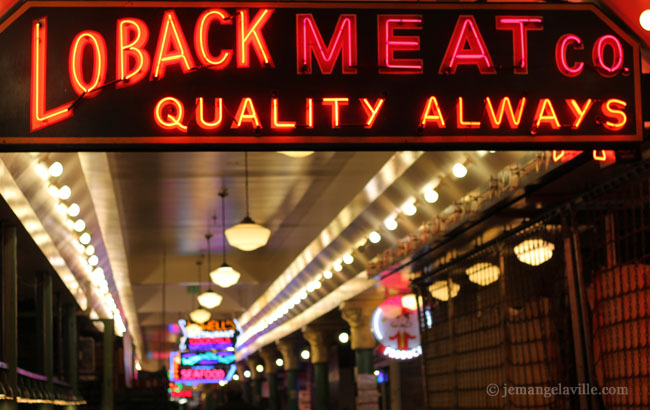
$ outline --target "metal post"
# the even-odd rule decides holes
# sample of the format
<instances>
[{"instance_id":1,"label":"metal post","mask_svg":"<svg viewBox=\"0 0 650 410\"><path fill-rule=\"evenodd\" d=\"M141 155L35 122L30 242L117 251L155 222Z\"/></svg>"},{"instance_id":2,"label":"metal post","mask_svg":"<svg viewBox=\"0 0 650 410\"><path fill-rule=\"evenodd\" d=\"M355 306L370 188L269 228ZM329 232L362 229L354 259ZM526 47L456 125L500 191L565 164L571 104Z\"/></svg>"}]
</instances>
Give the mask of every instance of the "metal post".
<instances>
[{"instance_id":1,"label":"metal post","mask_svg":"<svg viewBox=\"0 0 650 410\"><path fill-rule=\"evenodd\" d=\"M102 398L102 405L101 410L114 410L114 383L113 379L114 369L114 319L102 319L104 326L103 351L103 375Z\"/></svg>"},{"instance_id":2,"label":"metal post","mask_svg":"<svg viewBox=\"0 0 650 410\"><path fill-rule=\"evenodd\" d=\"M267 379L269 390L269 410L280 410L280 406L279 399L277 381L277 377L276 373L267 373Z\"/></svg>"},{"instance_id":3,"label":"metal post","mask_svg":"<svg viewBox=\"0 0 650 410\"><path fill-rule=\"evenodd\" d=\"M42 366L43 373L47 378L47 388L48 392L53 393L54 359L53 332L53 307L52 278L50 274L46 272L40 272L37 276L37 288L39 299L39 310L37 313L41 336ZM53 404L40 404L39 409L48 410L53 408Z\"/></svg>"},{"instance_id":4,"label":"metal post","mask_svg":"<svg viewBox=\"0 0 650 410\"><path fill-rule=\"evenodd\" d=\"M287 410L298 410L298 369L291 369L286 371L287 377Z\"/></svg>"},{"instance_id":5,"label":"metal post","mask_svg":"<svg viewBox=\"0 0 650 410\"><path fill-rule=\"evenodd\" d=\"M262 382L261 378L258 377L253 380L253 387L252 402L253 406L261 406L262 400Z\"/></svg>"},{"instance_id":6,"label":"metal post","mask_svg":"<svg viewBox=\"0 0 650 410\"><path fill-rule=\"evenodd\" d=\"M374 374L374 368L373 349L356 349L355 352L356 365L358 374Z\"/></svg>"},{"instance_id":7,"label":"metal post","mask_svg":"<svg viewBox=\"0 0 650 410\"><path fill-rule=\"evenodd\" d=\"M510 377L512 372L511 368L512 360L512 349L510 337L510 332L508 331L509 319L509 309L507 289L507 271L505 264L505 247L502 246L499 250L499 265L501 273L499 279L499 283L501 318L501 329L503 340L503 344L502 346L504 354L503 368L504 376L503 380L506 385L510 385L511 380ZM510 398L506 395L504 398L504 405L506 410L512 408Z\"/></svg>"},{"instance_id":8,"label":"metal post","mask_svg":"<svg viewBox=\"0 0 650 410\"><path fill-rule=\"evenodd\" d=\"M65 377L68 384L70 384L75 395L78 395L78 341L77 326L76 307L73 305L67 305L64 307L65 351ZM72 410L76 409L76 406L68 406L66 410Z\"/></svg>"},{"instance_id":9,"label":"metal post","mask_svg":"<svg viewBox=\"0 0 650 410\"><path fill-rule=\"evenodd\" d=\"M12 390L14 397L17 393L17 369L18 347L17 316L17 254L16 227L2 227L2 304L3 312L2 331L3 341L2 345L3 349L3 359L7 365L7 384ZM0 403L0 409L5 410L17 410L17 403L15 400L2 400Z\"/></svg>"},{"instance_id":10,"label":"metal post","mask_svg":"<svg viewBox=\"0 0 650 410\"><path fill-rule=\"evenodd\" d=\"M328 367L328 362L322 363L313 363L314 369L315 397L315 410L329 410L329 390Z\"/></svg>"}]
</instances>

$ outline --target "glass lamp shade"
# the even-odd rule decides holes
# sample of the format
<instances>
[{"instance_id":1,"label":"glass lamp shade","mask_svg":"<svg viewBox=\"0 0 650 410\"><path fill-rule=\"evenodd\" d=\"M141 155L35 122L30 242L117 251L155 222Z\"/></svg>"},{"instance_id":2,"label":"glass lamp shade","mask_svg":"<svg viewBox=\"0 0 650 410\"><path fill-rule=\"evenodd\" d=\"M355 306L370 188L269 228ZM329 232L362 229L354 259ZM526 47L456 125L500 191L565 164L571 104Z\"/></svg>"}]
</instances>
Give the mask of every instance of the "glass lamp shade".
<instances>
[{"instance_id":1,"label":"glass lamp shade","mask_svg":"<svg viewBox=\"0 0 650 410\"><path fill-rule=\"evenodd\" d=\"M210 318L211 317L211 313L205 309L199 308L200 309L196 309L190 313L190 317L193 322L198 323L203 323L207 322Z\"/></svg>"},{"instance_id":2,"label":"glass lamp shade","mask_svg":"<svg viewBox=\"0 0 650 410\"><path fill-rule=\"evenodd\" d=\"M234 247L243 251L252 251L266 245L271 233L270 229L255 223L248 215L241 223L225 230L225 234L229 244Z\"/></svg>"},{"instance_id":3,"label":"glass lamp shade","mask_svg":"<svg viewBox=\"0 0 650 410\"><path fill-rule=\"evenodd\" d=\"M539 238L525 240L513 248L514 252L518 260L523 263L533 266L538 266L546 262L552 258L554 249L555 248L554 244Z\"/></svg>"},{"instance_id":4,"label":"glass lamp shade","mask_svg":"<svg viewBox=\"0 0 650 410\"><path fill-rule=\"evenodd\" d=\"M230 266L225 263L210 273L210 277L213 283L223 288L227 288L233 286L240 280L241 274Z\"/></svg>"},{"instance_id":5,"label":"glass lamp shade","mask_svg":"<svg viewBox=\"0 0 650 410\"><path fill-rule=\"evenodd\" d=\"M203 307L207 309L212 309L220 305L222 301L223 297L217 293L209 290L209 291L204 292L197 297L199 304Z\"/></svg>"},{"instance_id":6,"label":"glass lamp shade","mask_svg":"<svg viewBox=\"0 0 650 410\"><path fill-rule=\"evenodd\" d=\"M278 153L289 157L296 158L301 158L306 157L311 155L315 152L313 151L278 151Z\"/></svg>"},{"instance_id":7,"label":"glass lamp shade","mask_svg":"<svg viewBox=\"0 0 650 410\"><path fill-rule=\"evenodd\" d=\"M186 331L189 337L196 337L200 335L202 331L202 327L199 324L195 323L190 323L190 324L186 326Z\"/></svg>"},{"instance_id":8,"label":"glass lamp shade","mask_svg":"<svg viewBox=\"0 0 650 410\"><path fill-rule=\"evenodd\" d=\"M487 286L495 282L499 279L500 275L500 268L490 263L484 262L480 262L466 269L466 273L470 281L480 286Z\"/></svg>"},{"instance_id":9,"label":"glass lamp shade","mask_svg":"<svg viewBox=\"0 0 650 410\"><path fill-rule=\"evenodd\" d=\"M429 286L429 290L432 296L437 299L441 301L448 301L450 297L452 298L456 297L460 289L460 285L455 283L451 280L451 287L448 286L448 282L446 281L438 281Z\"/></svg>"}]
</instances>

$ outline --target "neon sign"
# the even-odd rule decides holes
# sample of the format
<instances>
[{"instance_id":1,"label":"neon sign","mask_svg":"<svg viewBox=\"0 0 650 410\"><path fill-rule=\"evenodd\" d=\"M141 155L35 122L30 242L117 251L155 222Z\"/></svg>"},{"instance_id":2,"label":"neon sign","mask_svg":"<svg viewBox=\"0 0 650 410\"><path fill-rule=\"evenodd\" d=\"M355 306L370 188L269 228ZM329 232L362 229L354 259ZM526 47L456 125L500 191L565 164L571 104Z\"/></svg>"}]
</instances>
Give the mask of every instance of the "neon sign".
<instances>
[{"instance_id":1,"label":"neon sign","mask_svg":"<svg viewBox=\"0 0 650 410\"><path fill-rule=\"evenodd\" d=\"M55 2L51 4L28 1L0 26L0 58L4 75L0 82L0 126L6 144L68 144L105 146L136 144L224 144L232 146L249 144L294 145L404 144L547 144L618 143L642 140L639 45L591 4L468 5L348 3L325 9L320 3L224 3L215 8L192 2L164 3L164 8L136 2L125 8L118 2Z\"/></svg>"},{"instance_id":2,"label":"neon sign","mask_svg":"<svg viewBox=\"0 0 650 410\"><path fill-rule=\"evenodd\" d=\"M391 359L402 360L407 360L412 359L421 355L422 351L416 306L412 306L411 302L415 300L415 295L398 295L385 300L373 312L371 325L373 334L379 344L378 351Z\"/></svg>"}]
</instances>

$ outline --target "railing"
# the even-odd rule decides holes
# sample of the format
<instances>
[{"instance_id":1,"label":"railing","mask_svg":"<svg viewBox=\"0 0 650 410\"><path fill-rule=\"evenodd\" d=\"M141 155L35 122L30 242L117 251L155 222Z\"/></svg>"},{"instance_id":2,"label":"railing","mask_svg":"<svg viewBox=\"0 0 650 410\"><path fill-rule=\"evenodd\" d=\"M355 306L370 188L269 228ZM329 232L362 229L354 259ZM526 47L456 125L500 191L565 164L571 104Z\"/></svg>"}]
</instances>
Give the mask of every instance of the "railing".
<instances>
[{"instance_id":1,"label":"railing","mask_svg":"<svg viewBox=\"0 0 650 410\"><path fill-rule=\"evenodd\" d=\"M52 404L57 406L80 405L86 404L86 401L73 391L72 386L64 382L57 379L52 380L51 386L48 386L48 378L45 376L17 368L18 382L15 389L11 386L7 379L8 367L6 363L0 361L0 400L14 400L19 403L30 404Z\"/></svg>"}]
</instances>

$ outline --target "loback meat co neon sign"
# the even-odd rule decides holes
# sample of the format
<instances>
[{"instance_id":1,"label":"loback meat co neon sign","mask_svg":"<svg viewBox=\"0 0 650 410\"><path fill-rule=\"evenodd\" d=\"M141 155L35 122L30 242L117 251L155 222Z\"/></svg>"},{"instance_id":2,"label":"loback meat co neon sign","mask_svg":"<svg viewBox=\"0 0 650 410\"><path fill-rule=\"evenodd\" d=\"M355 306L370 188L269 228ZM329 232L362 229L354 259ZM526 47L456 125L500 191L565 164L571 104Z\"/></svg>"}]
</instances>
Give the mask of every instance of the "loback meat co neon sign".
<instances>
[{"instance_id":1,"label":"loback meat co neon sign","mask_svg":"<svg viewBox=\"0 0 650 410\"><path fill-rule=\"evenodd\" d=\"M217 8L205 8L205 3L133 3L126 9L121 2L81 2L27 3L0 25L0 68L4 74L0 84L2 118L0 128L6 143L102 145L123 144L267 144L270 150L279 145L310 146L426 144L523 144L550 143L568 146L583 143L609 143L641 141L639 46L593 5L456 5L399 3L219 3Z\"/></svg>"}]
</instances>

